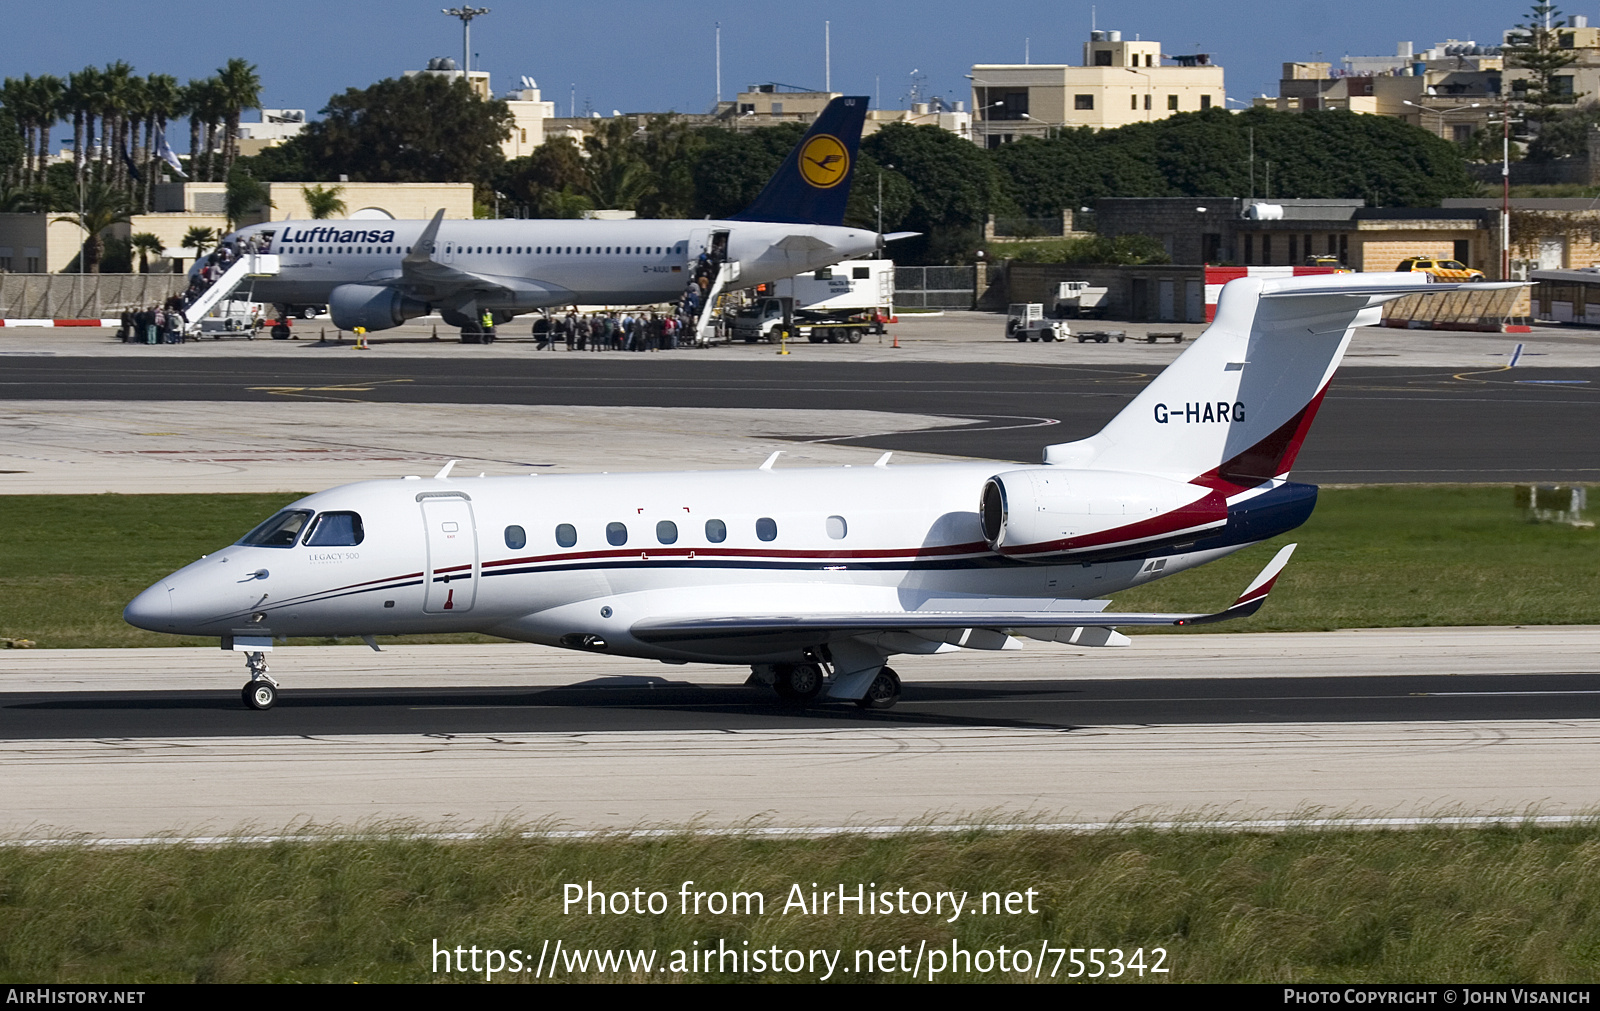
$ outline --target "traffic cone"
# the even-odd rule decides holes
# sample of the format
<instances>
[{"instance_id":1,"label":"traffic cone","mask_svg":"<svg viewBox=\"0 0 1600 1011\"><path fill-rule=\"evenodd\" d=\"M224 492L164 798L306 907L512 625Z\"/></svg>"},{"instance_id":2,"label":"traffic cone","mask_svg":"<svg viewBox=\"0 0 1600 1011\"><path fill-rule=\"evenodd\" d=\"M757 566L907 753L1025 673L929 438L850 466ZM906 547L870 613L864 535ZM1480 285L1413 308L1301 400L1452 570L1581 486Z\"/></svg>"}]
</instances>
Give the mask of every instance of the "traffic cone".
<instances>
[{"instance_id":1,"label":"traffic cone","mask_svg":"<svg viewBox=\"0 0 1600 1011\"><path fill-rule=\"evenodd\" d=\"M893 336L892 348L899 348L900 346L898 342L898 335L896 332Z\"/></svg>"}]
</instances>

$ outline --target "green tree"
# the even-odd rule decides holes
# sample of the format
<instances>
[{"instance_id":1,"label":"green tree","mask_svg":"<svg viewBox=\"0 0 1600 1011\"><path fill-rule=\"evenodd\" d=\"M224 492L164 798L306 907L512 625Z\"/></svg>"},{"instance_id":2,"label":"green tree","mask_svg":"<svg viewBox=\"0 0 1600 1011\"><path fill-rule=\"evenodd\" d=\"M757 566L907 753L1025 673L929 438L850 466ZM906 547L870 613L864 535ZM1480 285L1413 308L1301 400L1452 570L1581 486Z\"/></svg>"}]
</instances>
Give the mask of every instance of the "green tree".
<instances>
[{"instance_id":1,"label":"green tree","mask_svg":"<svg viewBox=\"0 0 1600 1011\"><path fill-rule=\"evenodd\" d=\"M152 233L147 232L133 233L130 238L130 248L138 253L139 273L143 274L149 272L148 259L150 255L159 255L165 252L165 247L158 237Z\"/></svg>"},{"instance_id":2,"label":"green tree","mask_svg":"<svg viewBox=\"0 0 1600 1011\"><path fill-rule=\"evenodd\" d=\"M805 128L799 124L787 123L743 132L730 131L722 128L705 128L699 132L703 143L694 162L694 217L725 218L741 211L752 203L804 134Z\"/></svg>"},{"instance_id":3,"label":"green tree","mask_svg":"<svg viewBox=\"0 0 1600 1011\"><path fill-rule=\"evenodd\" d=\"M91 65L80 71L69 74L65 104L72 117L74 128L74 180L79 183L83 179L87 162L86 139L86 128L91 129L98 105L98 97L100 89L100 71Z\"/></svg>"},{"instance_id":4,"label":"green tree","mask_svg":"<svg viewBox=\"0 0 1600 1011\"><path fill-rule=\"evenodd\" d=\"M102 233L114 225L129 222L132 209L126 194L105 182L97 181L85 187L81 209L71 215L55 218L56 221L78 225L85 233L81 255L86 272L98 273L105 245Z\"/></svg>"},{"instance_id":5,"label":"green tree","mask_svg":"<svg viewBox=\"0 0 1600 1011\"><path fill-rule=\"evenodd\" d=\"M272 207L268 188L245 169L239 167L228 178L225 193L225 214L230 226L235 228L246 217L262 209Z\"/></svg>"},{"instance_id":6,"label":"green tree","mask_svg":"<svg viewBox=\"0 0 1600 1011\"><path fill-rule=\"evenodd\" d=\"M992 210L1009 210L993 160L985 150L937 126L913 126L893 122L864 140L861 148L879 163L896 165L895 170L912 185L912 205L898 225L905 229L922 233L921 237L904 241L896 246L896 257L928 263L964 262L971 257L980 242L986 216ZM863 179L857 176L852 185L863 185Z\"/></svg>"},{"instance_id":7,"label":"green tree","mask_svg":"<svg viewBox=\"0 0 1600 1011\"><path fill-rule=\"evenodd\" d=\"M189 228L182 239L183 247L195 249L197 258L204 257L207 250L215 246L218 241L218 236L213 228L201 226Z\"/></svg>"},{"instance_id":8,"label":"green tree","mask_svg":"<svg viewBox=\"0 0 1600 1011\"><path fill-rule=\"evenodd\" d=\"M499 144L508 136L512 117L504 102L479 99L463 79L448 80L437 75L419 74L411 77L383 80L365 89L351 89L331 99L320 121L310 123L302 135L307 163L317 179L337 179L341 174L360 182L471 182L486 188L504 159Z\"/></svg>"},{"instance_id":9,"label":"green tree","mask_svg":"<svg viewBox=\"0 0 1600 1011\"><path fill-rule=\"evenodd\" d=\"M643 146L634 139L637 129L632 120L625 117L617 117L602 122L595 133L585 139L584 145L588 156L584 163L585 191L598 207L605 209L636 209L640 201L654 189L655 181L651 168L643 158Z\"/></svg>"},{"instance_id":10,"label":"green tree","mask_svg":"<svg viewBox=\"0 0 1600 1011\"><path fill-rule=\"evenodd\" d=\"M642 217L657 218L687 218L693 214L695 199L694 165L705 143L703 132L695 130L680 118L670 114L649 116L642 131L635 137L642 158L653 174L653 185L640 199L636 207Z\"/></svg>"},{"instance_id":11,"label":"green tree","mask_svg":"<svg viewBox=\"0 0 1600 1011\"><path fill-rule=\"evenodd\" d=\"M337 214L345 214L348 208L342 197L344 190L341 186L324 187L319 184L307 187L302 187L301 191L311 217L316 220L328 219Z\"/></svg>"},{"instance_id":12,"label":"green tree","mask_svg":"<svg viewBox=\"0 0 1600 1011\"><path fill-rule=\"evenodd\" d=\"M586 182L584 160L576 143L569 137L558 137L547 140L528 155L503 163L496 173L494 188L505 194L512 204L525 208L536 217L578 217L577 213L569 213L575 198L583 202L582 210L592 209L593 204L579 194Z\"/></svg>"},{"instance_id":13,"label":"green tree","mask_svg":"<svg viewBox=\"0 0 1600 1011\"><path fill-rule=\"evenodd\" d=\"M238 138L241 113L244 108L260 108L261 81L254 65L243 59L235 57L230 59L217 71L218 97L222 109L225 125L223 145L223 178L230 179L234 162L238 154Z\"/></svg>"},{"instance_id":14,"label":"green tree","mask_svg":"<svg viewBox=\"0 0 1600 1011\"><path fill-rule=\"evenodd\" d=\"M1509 33L1503 51L1508 71L1503 75L1509 79L1512 95L1529 123L1535 127L1558 118L1563 108L1572 104L1580 96L1572 90L1572 76L1559 73L1577 61L1578 51L1562 47L1558 29L1563 14L1547 0L1536 0L1529 12L1529 20ZM1525 75L1514 75L1511 70L1525 70Z\"/></svg>"}]
</instances>

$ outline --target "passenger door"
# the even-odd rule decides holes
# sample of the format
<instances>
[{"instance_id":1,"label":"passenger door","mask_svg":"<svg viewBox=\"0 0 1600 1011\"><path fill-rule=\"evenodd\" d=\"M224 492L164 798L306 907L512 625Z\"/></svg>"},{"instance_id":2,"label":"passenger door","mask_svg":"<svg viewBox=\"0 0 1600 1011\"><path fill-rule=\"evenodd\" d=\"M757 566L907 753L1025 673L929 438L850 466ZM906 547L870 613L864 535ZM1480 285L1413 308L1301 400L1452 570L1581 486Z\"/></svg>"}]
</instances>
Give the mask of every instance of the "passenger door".
<instances>
[{"instance_id":1,"label":"passenger door","mask_svg":"<svg viewBox=\"0 0 1600 1011\"><path fill-rule=\"evenodd\" d=\"M474 520L470 499L459 493L440 493L425 497L420 501L427 539L424 612L445 614L468 611L473 607L478 576L478 554Z\"/></svg>"}]
</instances>

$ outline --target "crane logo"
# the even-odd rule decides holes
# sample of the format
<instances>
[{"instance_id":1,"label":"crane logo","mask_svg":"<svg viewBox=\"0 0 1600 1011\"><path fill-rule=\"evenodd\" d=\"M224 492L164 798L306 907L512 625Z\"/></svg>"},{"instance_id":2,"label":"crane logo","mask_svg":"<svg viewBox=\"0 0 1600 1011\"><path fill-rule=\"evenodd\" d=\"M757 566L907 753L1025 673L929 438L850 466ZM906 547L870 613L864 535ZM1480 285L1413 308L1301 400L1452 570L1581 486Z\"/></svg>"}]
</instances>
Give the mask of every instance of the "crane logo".
<instances>
[{"instance_id":1,"label":"crane logo","mask_svg":"<svg viewBox=\"0 0 1600 1011\"><path fill-rule=\"evenodd\" d=\"M821 189L827 189L837 185L849 176L850 158L846 147L838 138L825 134L819 134L806 142L799 153L799 165L802 176L809 185Z\"/></svg>"}]
</instances>

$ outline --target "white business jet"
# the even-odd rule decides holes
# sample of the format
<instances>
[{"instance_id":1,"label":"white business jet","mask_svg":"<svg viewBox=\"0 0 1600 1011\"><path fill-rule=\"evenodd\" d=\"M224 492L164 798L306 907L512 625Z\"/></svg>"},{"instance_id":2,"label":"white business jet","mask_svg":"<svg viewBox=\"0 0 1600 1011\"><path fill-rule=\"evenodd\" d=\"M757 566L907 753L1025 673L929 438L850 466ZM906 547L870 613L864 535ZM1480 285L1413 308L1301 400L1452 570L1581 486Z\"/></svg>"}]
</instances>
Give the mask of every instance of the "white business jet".
<instances>
[{"instance_id":1,"label":"white business jet","mask_svg":"<svg viewBox=\"0 0 1600 1011\"><path fill-rule=\"evenodd\" d=\"M479 342L484 314L500 325L523 313L564 305L643 305L673 302L682 296L701 255L723 271L719 283L750 287L874 252L882 243L911 233L888 235L842 225L868 99L846 96L832 100L750 207L728 220L562 220L556 219L442 220L442 210L431 220L273 221L242 228L223 240L238 249L266 249L274 272L249 271L252 260L240 264L240 279L250 273L251 299L281 306L326 304L336 327L379 331L434 312L462 331L463 341Z\"/></svg>"},{"instance_id":2,"label":"white business jet","mask_svg":"<svg viewBox=\"0 0 1600 1011\"><path fill-rule=\"evenodd\" d=\"M1041 466L983 462L894 467L886 455L871 467L784 469L773 463L742 471L459 478L448 465L434 476L354 483L296 500L232 544L147 588L125 608L125 620L146 630L220 638L224 648L246 652L245 704L269 709L278 695L263 656L283 636L361 636L376 649L376 635L474 631L566 649L685 663L747 664L785 700L834 699L885 709L901 695L890 655L1018 648L1024 638L1099 647L1128 645L1118 626L1200 624L1255 613L1295 546L1284 547L1232 605L1217 613L1168 614L1112 612L1103 596L1207 562L1293 529L1311 514L1318 489L1286 478L1355 327L1377 323L1382 303L1409 294L1451 291L1464 285L1422 282L1415 272L1237 279L1224 287L1214 324L1094 437L1047 448Z\"/></svg>"}]
</instances>

